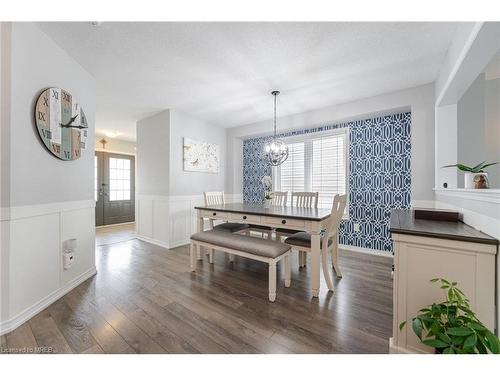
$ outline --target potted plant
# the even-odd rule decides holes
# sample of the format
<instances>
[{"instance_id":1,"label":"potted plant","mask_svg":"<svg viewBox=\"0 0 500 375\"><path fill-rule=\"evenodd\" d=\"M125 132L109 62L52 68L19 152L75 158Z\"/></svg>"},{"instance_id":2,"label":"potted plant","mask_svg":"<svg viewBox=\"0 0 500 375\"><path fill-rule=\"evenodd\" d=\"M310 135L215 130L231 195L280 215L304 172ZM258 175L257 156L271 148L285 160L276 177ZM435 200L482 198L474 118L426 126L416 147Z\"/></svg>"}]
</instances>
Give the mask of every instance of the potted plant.
<instances>
[{"instance_id":1,"label":"potted plant","mask_svg":"<svg viewBox=\"0 0 500 375\"><path fill-rule=\"evenodd\" d=\"M498 162L488 162L484 161L473 167L468 166L463 164L457 164L444 166L443 168L452 167L456 167L459 171L465 172L464 177L464 187L467 189L482 189L489 188L489 184L488 175L484 170L488 167L498 164Z\"/></svg>"},{"instance_id":2,"label":"potted plant","mask_svg":"<svg viewBox=\"0 0 500 375\"><path fill-rule=\"evenodd\" d=\"M270 207L272 198L272 178L269 176L264 176L261 180L262 183L264 187L265 192L264 195L264 206L266 207Z\"/></svg>"},{"instance_id":3,"label":"potted plant","mask_svg":"<svg viewBox=\"0 0 500 375\"><path fill-rule=\"evenodd\" d=\"M470 307L470 302L458 287L456 282L450 282L444 279L438 278L429 281L433 283L440 282L442 288L446 293L446 301L430 305L421 309L416 317L412 318L412 327L413 331L424 345L434 348L436 353L451 354L476 354L485 354L492 353L497 355L500 351L500 340L479 321ZM401 331L405 325L406 320L399 325Z\"/></svg>"}]
</instances>

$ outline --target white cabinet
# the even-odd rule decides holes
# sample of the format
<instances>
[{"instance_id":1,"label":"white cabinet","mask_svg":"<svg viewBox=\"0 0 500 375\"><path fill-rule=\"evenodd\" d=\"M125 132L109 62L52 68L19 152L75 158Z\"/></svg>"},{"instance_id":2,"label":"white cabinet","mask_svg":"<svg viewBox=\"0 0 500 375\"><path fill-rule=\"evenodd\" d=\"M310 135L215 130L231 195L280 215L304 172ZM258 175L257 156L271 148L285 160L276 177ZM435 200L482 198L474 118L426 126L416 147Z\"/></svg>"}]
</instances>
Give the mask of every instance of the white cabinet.
<instances>
[{"instance_id":1,"label":"white cabinet","mask_svg":"<svg viewBox=\"0 0 500 375\"><path fill-rule=\"evenodd\" d=\"M491 330L495 330L495 281L497 244L495 239L491 239L490 243L485 243L484 237L478 240L483 242L473 242L470 238L466 240L453 240L451 235L439 230L439 222L437 222L436 234L427 233L411 234L409 229L397 234L397 229L391 227L394 250L393 321L393 336L390 340L390 353L412 353L433 352L432 348L422 345L408 323L401 332L398 325L403 321L410 321L417 313L420 308L433 303L445 300L445 296L438 283L434 284L429 281L434 278L444 278L450 281L457 281L459 287L471 301L471 306L480 320ZM455 223L462 228L457 228L456 233L460 239L464 229L473 237L474 230L462 223ZM450 224L446 223L446 227L450 228ZM438 238L441 234L446 238Z\"/></svg>"}]
</instances>

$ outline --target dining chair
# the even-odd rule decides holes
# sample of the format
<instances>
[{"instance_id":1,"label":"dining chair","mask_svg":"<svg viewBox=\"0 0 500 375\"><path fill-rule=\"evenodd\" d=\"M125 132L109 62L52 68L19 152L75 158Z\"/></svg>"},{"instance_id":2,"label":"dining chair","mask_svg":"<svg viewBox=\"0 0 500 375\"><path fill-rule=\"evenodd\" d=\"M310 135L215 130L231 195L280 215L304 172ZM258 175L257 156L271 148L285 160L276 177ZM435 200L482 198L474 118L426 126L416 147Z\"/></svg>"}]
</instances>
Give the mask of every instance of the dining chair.
<instances>
[{"instance_id":1,"label":"dining chair","mask_svg":"<svg viewBox=\"0 0 500 375\"><path fill-rule=\"evenodd\" d=\"M228 232L234 233L243 231L249 228L249 224L231 223L226 222L218 225L214 225L215 219L209 219L210 229L222 230ZM212 206L225 204L224 192L204 192L204 198L206 206Z\"/></svg>"},{"instance_id":2,"label":"dining chair","mask_svg":"<svg viewBox=\"0 0 500 375\"><path fill-rule=\"evenodd\" d=\"M235 223L225 222L214 226L215 219L209 219L209 225L211 229L219 230L232 233L247 233L249 226L248 224L240 223ZM224 192L204 192L205 205L208 206L222 205L225 204ZM229 259L231 262L234 261L234 255L230 254ZM209 249L206 249L206 255L210 255Z\"/></svg>"},{"instance_id":3,"label":"dining chair","mask_svg":"<svg viewBox=\"0 0 500 375\"><path fill-rule=\"evenodd\" d=\"M322 235L320 243L321 253L321 261L323 269L323 273L329 290L333 290L333 283L329 271L327 260L327 253L330 252L332 260L332 266L336 274L337 278L341 278L342 276L338 263L338 244L340 223L346 206L347 195L335 195L330 216L327 221L326 230ZM305 232L299 232L286 238L284 242L292 246L293 249L306 253L311 251L311 235Z\"/></svg>"},{"instance_id":4,"label":"dining chair","mask_svg":"<svg viewBox=\"0 0 500 375\"><path fill-rule=\"evenodd\" d=\"M319 192L291 192L291 206L297 207L312 208L317 208L318 206ZM277 240L281 240L281 238L286 237L301 232L293 229L277 228L276 231L276 236ZM306 252L299 252L299 267L305 266L306 262Z\"/></svg>"},{"instance_id":5,"label":"dining chair","mask_svg":"<svg viewBox=\"0 0 500 375\"><path fill-rule=\"evenodd\" d=\"M271 195L271 206L286 206L288 196L288 192L272 192Z\"/></svg>"},{"instance_id":6,"label":"dining chair","mask_svg":"<svg viewBox=\"0 0 500 375\"><path fill-rule=\"evenodd\" d=\"M288 194L288 192L281 192L277 191L275 192L271 192L271 200L270 205L271 207L276 206L274 207L281 206L286 206ZM266 234L268 239L272 239L272 235L274 228L269 226L257 225L250 225L248 232L252 231L254 232L258 232L262 234Z\"/></svg>"},{"instance_id":7,"label":"dining chair","mask_svg":"<svg viewBox=\"0 0 500 375\"><path fill-rule=\"evenodd\" d=\"M319 193L317 192L292 192L291 195L291 200L292 206L299 207L304 207L317 208L318 206L318 201ZM295 199L295 205L294 202L294 197Z\"/></svg>"}]
</instances>

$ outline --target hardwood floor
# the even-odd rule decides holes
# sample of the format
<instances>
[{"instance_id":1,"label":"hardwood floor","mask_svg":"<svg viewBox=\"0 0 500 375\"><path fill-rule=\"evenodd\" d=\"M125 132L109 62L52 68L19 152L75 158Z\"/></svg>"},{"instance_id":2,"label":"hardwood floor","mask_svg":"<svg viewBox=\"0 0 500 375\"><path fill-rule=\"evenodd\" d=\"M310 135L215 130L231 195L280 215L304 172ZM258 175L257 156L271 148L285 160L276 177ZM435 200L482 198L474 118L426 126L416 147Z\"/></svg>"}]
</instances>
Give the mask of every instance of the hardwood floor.
<instances>
[{"instance_id":1,"label":"hardwood floor","mask_svg":"<svg viewBox=\"0 0 500 375\"><path fill-rule=\"evenodd\" d=\"M238 257L232 265L224 254L216 254L214 265L199 262L196 274L189 271L188 246L168 250L135 239L118 242L98 239L102 245L95 248L98 274L85 282L14 331L2 337L0 344L4 348L28 348L45 347L57 353L387 353L392 329L392 300L391 259L341 250L340 263L344 278L335 282L335 292L328 292L324 283L319 299L311 298L309 277L310 267L299 270L297 255L293 255L292 284L290 288L283 288L283 270L278 268L279 279L276 303L267 302L267 265Z\"/></svg>"}]
</instances>

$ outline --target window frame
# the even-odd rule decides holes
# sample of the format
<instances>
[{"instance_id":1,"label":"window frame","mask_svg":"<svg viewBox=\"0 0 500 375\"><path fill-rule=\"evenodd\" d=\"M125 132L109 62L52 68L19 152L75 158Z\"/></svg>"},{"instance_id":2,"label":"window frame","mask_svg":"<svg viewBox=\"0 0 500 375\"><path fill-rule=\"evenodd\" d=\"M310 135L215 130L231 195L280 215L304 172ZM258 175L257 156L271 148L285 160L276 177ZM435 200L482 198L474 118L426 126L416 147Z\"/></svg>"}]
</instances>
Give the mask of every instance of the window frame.
<instances>
[{"instance_id":1,"label":"window frame","mask_svg":"<svg viewBox=\"0 0 500 375\"><path fill-rule=\"evenodd\" d=\"M312 191L313 153L313 140L333 136L344 135L345 174L345 183L347 199L345 212L342 219L349 219L349 138L350 132L348 127L343 128L333 129L323 132L303 134L294 136L286 137L285 142L288 144L303 142L304 144L304 175L305 191ZM272 173L273 185L276 191L281 191L281 166L272 167Z\"/></svg>"}]
</instances>

